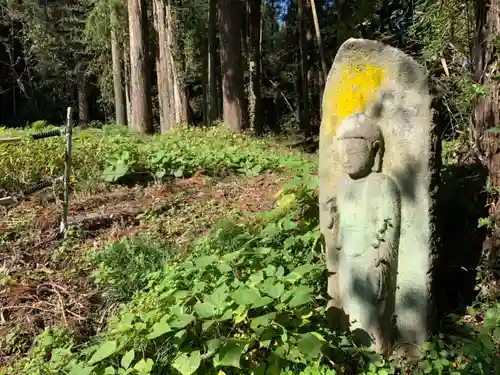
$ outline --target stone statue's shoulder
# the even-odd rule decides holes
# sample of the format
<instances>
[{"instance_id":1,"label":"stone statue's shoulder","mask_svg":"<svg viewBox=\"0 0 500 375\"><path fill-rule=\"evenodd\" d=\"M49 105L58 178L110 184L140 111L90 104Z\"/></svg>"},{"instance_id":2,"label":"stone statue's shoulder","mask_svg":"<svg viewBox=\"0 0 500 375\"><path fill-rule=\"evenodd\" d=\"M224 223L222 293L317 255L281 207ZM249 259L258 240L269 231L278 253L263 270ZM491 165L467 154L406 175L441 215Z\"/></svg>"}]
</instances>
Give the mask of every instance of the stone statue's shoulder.
<instances>
[{"instance_id":1,"label":"stone statue's shoulder","mask_svg":"<svg viewBox=\"0 0 500 375\"><path fill-rule=\"evenodd\" d=\"M379 186L379 191L383 194L388 194L392 195L395 194L399 194L399 190L396 183L395 182L392 178L383 173L375 173L371 175L377 184L378 188Z\"/></svg>"}]
</instances>

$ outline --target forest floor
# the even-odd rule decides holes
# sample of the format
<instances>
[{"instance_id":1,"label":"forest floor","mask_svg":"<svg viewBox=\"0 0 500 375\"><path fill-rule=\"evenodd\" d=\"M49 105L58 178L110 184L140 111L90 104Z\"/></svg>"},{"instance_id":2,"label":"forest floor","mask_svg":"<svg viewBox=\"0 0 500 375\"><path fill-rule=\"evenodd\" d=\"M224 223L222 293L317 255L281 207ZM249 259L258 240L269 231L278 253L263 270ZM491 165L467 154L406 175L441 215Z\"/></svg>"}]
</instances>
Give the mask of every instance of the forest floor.
<instances>
[{"instance_id":1,"label":"forest floor","mask_svg":"<svg viewBox=\"0 0 500 375\"><path fill-rule=\"evenodd\" d=\"M62 211L60 186L50 187L12 206L0 208L0 375L204 374L349 375L500 373L500 304L496 301L482 301L452 320L453 334L440 332L421 348L424 357L416 364L397 354L384 359L354 342L350 334L334 330L326 318L326 271L319 221L316 140L290 141L268 138L254 138L218 127L206 129L182 128L164 135L136 138L123 127L108 126L75 131L73 161L74 180L69 209L69 229L62 235L59 231ZM63 171L65 146L59 137L38 142L26 140L26 144L0 147L0 195L29 186L42 179L59 177ZM20 135L41 130L13 130L5 136Z\"/></svg>"},{"instance_id":2,"label":"forest floor","mask_svg":"<svg viewBox=\"0 0 500 375\"><path fill-rule=\"evenodd\" d=\"M234 212L249 214L269 210L274 204L273 196L279 191L288 178L270 173L263 174L256 177L240 177L210 178L198 173L192 177L167 184L152 184L146 187L137 186L133 187L102 185L92 192L81 191L72 196L69 211L69 229L65 236L59 234L62 207L48 189L9 209L3 208L0 225L0 337L4 338L0 352L0 365L11 362L33 343L34 338L45 328L56 326L69 328L80 336L90 336L101 329L107 317L101 310L98 322L95 316L101 303L100 292L91 278L94 268L89 259L107 245L123 238L145 233L155 237L166 245L174 243L178 249L198 237L208 233L216 222ZM15 346L9 345L9 339L17 341Z\"/></svg>"}]
</instances>

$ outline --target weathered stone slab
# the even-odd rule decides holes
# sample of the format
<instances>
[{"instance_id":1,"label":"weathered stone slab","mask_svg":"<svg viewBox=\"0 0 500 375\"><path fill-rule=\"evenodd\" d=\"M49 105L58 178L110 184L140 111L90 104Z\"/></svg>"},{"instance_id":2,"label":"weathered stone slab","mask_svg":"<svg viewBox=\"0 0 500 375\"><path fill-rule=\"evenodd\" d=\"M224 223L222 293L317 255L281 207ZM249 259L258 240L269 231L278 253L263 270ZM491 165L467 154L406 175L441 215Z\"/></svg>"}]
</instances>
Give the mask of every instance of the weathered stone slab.
<instances>
[{"instance_id":1,"label":"weathered stone slab","mask_svg":"<svg viewBox=\"0 0 500 375\"><path fill-rule=\"evenodd\" d=\"M348 314L351 328L359 328L375 336L375 349L382 352L396 340L401 344L408 343L410 347L421 344L427 339L432 309L430 290L432 260L435 253L434 206L436 159L432 151L434 138L430 105L431 101L426 72L417 62L399 50L374 41L350 38L340 48L330 71L323 98L323 115L320 134L320 219L326 247L328 268L330 272L328 290L332 310L339 309Z\"/></svg>"}]
</instances>

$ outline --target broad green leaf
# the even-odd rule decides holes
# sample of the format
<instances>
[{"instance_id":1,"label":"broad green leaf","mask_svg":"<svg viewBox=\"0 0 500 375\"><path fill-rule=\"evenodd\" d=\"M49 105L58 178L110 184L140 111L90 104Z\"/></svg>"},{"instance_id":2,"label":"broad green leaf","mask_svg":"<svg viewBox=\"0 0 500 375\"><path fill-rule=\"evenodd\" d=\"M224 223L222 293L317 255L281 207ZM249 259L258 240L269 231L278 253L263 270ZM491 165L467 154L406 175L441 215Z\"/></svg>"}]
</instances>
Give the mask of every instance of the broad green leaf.
<instances>
[{"instance_id":1,"label":"broad green leaf","mask_svg":"<svg viewBox=\"0 0 500 375\"><path fill-rule=\"evenodd\" d=\"M297 343L299 351L307 358L313 359L321 354L322 342L314 335L310 333L302 334Z\"/></svg>"},{"instance_id":2,"label":"broad green leaf","mask_svg":"<svg viewBox=\"0 0 500 375\"><path fill-rule=\"evenodd\" d=\"M191 291L187 290L179 290L174 293L174 298L177 300L183 300L192 295Z\"/></svg>"},{"instance_id":3,"label":"broad green leaf","mask_svg":"<svg viewBox=\"0 0 500 375\"><path fill-rule=\"evenodd\" d=\"M294 308L305 304L309 302L313 291L313 289L309 287L305 286L299 286L294 289L294 293L292 298L291 299L288 303L288 307Z\"/></svg>"},{"instance_id":4,"label":"broad green leaf","mask_svg":"<svg viewBox=\"0 0 500 375\"><path fill-rule=\"evenodd\" d=\"M185 340L187 336L187 331L185 329L178 331L173 337L172 343L173 341L174 345L182 345Z\"/></svg>"},{"instance_id":5,"label":"broad green leaf","mask_svg":"<svg viewBox=\"0 0 500 375\"><path fill-rule=\"evenodd\" d=\"M97 350L93 355L87 364L91 365L99 362L110 356L115 353L117 348L117 344L116 340L112 340L110 341L106 341L101 344Z\"/></svg>"},{"instance_id":6,"label":"broad green leaf","mask_svg":"<svg viewBox=\"0 0 500 375\"><path fill-rule=\"evenodd\" d=\"M219 350L218 354L214 358L214 367L224 366L240 368L240 359L244 352L245 345L239 342L231 340L225 343Z\"/></svg>"},{"instance_id":7,"label":"broad green leaf","mask_svg":"<svg viewBox=\"0 0 500 375\"><path fill-rule=\"evenodd\" d=\"M190 353L183 353L176 358L172 364L172 368L173 367L183 375L191 375L197 370L201 363L201 355L199 351L195 351Z\"/></svg>"},{"instance_id":8,"label":"broad green leaf","mask_svg":"<svg viewBox=\"0 0 500 375\"><path fill-rule=\"evenodd\" d=\"M293 362L300 363L306 363L305 359L304 361L304 356L299 349L295 346L291 346L290 349L286 355L286 359Z\"/></svg>"},{"instance_id":9,"label":"broad green leaf","mask_svg":"<svg viewBox=\"0 0 500 375\"><path fill-rule=\"evenodd\" d=\"M194 293L201 293L205 288L207 284L205 282L201 281L199 281L193 286L192 291Z\"/></svg>"},{"instance_id":10,"label":"broad green leaf","mask_svg":"<svg viewBox=\"0 0 500 375\"><path fill-rule=\"evenodd\" d=\"M274 276L276 272L276 267L272 265L268 265L264 270L267 276L270 277Z\"/></svg>"},{"instance_id":11,"label":"broad green leaf","mask_svg":"<svg viewBox=\"0 0 500 375\"><path fill-rule=\"evenodd\" d=\"M229 273L229 272L233 271L233 269L229 264L225 263L220 263L217 267L220 273L221 272L223 274Z\"/></svg>"},{"instance_id":12,"label":"broad green leaf","mask_svg":"<svg viewBox=\"0 0 500 375\"><path fill-rule=\"evenodd\" d=\"M498 327L494 329L493 333L493 337L496 341L500 341L500 328Z\"/></svg>"},{"instance_id":13,"label":"broad green leaf","mask_svg":"<svg viewBox=\"0 0 500 375\"><path fill-rule=\"evenodd\" d=\"M205 302L208 302L215 306L217 306L221 308L225 305L225 302L228 296L228 289L227 285L223 284L217 288L209 295L205 298Z\"/></svg>"},{"instance_id":14,"label":"broad green leaf","mask_svg":"<svg viewBox=\"0 0 500 375\"><path fill-rule=\"evenodd\" d=\"M215 320L209 320L202 323L202 331L204 332L208 330L215 322Z\"/></svg>"},{"instance_id":15,"label":"broad green leaf","mask_svg":"<svg viewBox=\"0 0 500 375\"><path fill-rule=\"evenodd\" d=\"M121 365L124 369L128 369L130 366L135 357L135 353L134 349L132 349L126 353L122 358L121 361Z\"/></svg>"},{"instance_id":16,"label":"broad green leaf","mask_svg":"<svg viewBox=\"0 0 500 375\"><path fill-rule=\"evenodd\" d=\"M274 354L281 358L283 358L285 359L287 354L289 350L289 344L287 343L284 344L279 346L275 349Z\"/></svg>"},{"instance_id":17,"label":"broad green leaf","mask_svg":"<svg viewBox=\"0 0 500 375\"><path fill-rule=\"evenodd\" d=\"M211 256L204 256L200 257L195 260L195 267L199 269L207 267L209 265L217 263L218 257L214 255L209 255Z\"/></svg>"},{"instance_id":18,"label":"broad green leaf","mask_svg":"<svg viewBox=\"0 0 500 375\"><path fill-rule=\"evenodd\" d=\"M154 361L148 358L146 359L141 359L134 367L135 370L138 371L139 374L149 374L151 371L154 365Z\"/></svg>"},{"instance_id":19,"label":"broad green leaf","mask_svg":"<svg viewBox=\"0 0 500 375\"><path fill-rule=\"evenodd\" d=\"M285 292L280 296L280 300L283 302L288 300L288 299L292 297L295 292L295 288L290 290L290 289Z\"/></svg>"},{"instance_id":20,"label":"broad green leaf","mask_svg":"<svg viewBox=\"0 0 500 375\"><path fill-rule=\"evenodd\" d=\"M221 345L222 341L219 339L212 339L207 342L207 351L210 352L215 352Z\"/></svg>"},{"instance_id":21,"label":"broad green leaf","mask_svg":"<svg viewBox=\"0 0 500 375\"><path fill-rule=\"evenodd\" d=\"M259 270L259 271L249 276L249 283L252 285L256 285L260 283L263 279L264 281L264 274L262 270Z\"/></svg>"},{"instance_id":22,"label":"broad green leaf","mask_svg":"<svg viewBox=\"0 0 500 375\"><path fill-rule=\"evenodd\" d=\"M208 302L198 302L194 307L195 310L199 317L205 319L213 317L216 313L216 306L215 306Z\"/></svg>"},{"instance_id":23,"label":"broad green leaf","mask_svg":"<svg viewBox=\"0 0 500 375\"><path fill-rule=\"evenodd\" d=\"M233 261L236 260L241 257L243 251L242 250L238 250L230 253L225 254L220 258L223 260L228 263Z\"/></svg>"},{"instance_id":24,"label":"broad green leaf","mask_svg":"<svg viewBox=\"0 0 500 375\"><path fill-rule=\"evenodd\" d=\"M290 218L284 218L281 223L282 226L284 230L292 230L296 228L297 227L297 223L292 221Z\"/></svg>"},{"instance_id":25,"label":"broad green leaf","mask_svg":"<svg viewBox=\"0 0 500 375\"><path fill-rule=\"evenodd\" d=\"M231 296L235 302L239 305L251 305L259 301L261 296L257 289L246 287L248 286L240 286L237 290L232 293Z\"/></svg>"},{"instance_id":26,"label":"broad green leaf","mask_svg":"<svg viewBox=\"0 0 500 375\"><path fill-rule=\"evenodd\" d=\"M107 367L104 371L104 375L114 375L116 374L116 370L112 367L111 366Z\"/></svg>"},{"instance_id":27,"label":"broad green leaf","mask_svg":"<svg viewBox=\"0 0 500 375\"><path fill-rule=\"evenodd\" d=\"M250 307L255 308L257 308L273 303L274 300L272 298L268 297L261 297Z\"/></svg>"},{"instance_id":28,"label":"broad green leaf","mask_svg":"<svg viewBox=\"0 0 500 375\"><path fill-rule=\"evenodd\" d=\"M235 311L233 309L229 308L223 313L223 314L220 318L216 319L219 321L223 321L227 320L232 319L233 315Z\"/></svg>"},{"instance_id":29,"label":"broad green leaf","mask_svg":"<svg viewBox=\"0 0 500 375\"><path fill-rule=\"evenodd\" d=\"M284 275L285 269L281 266L279 266L275 274L275 277L279 279L280 278Z\"/></svg>"},{"instance_id":30,"label":"broad green leaf","mask_svg":"<svg viewBox=\"0 0 500 375\"><path fill-rule=\"evenodd\" d=\"M281 297L285 290L285 285L281 283L274 283L272 279L268 279L263 283L261 283L258 288L271 297L275 299L277 299Z\"/></svg>"},{"instance_id":31,"label":"broad green leaf","mask_svg":"<svg viewBox=\"0 0 500 375\"><path fill-rule=\"evenodd\" d=\"M309 264L305 264L297 267L288 274L285 278L285 280L290 282L294 282L300 279L301 277L310 272L316 267L314 266Z\"/></svg>"},{"instance_id":32,"label":"broad green leaf","mask_svg":"<svg viewBox=\"0 0 500 375\"><path fill-rule=\"evenodd\" d=\"M161 336L166 333L170 332L171 331L171 327L169 325L166 321L161 321L159 322L154 324L148 336L147 335L148 339L154 339Z\"/></svg>"},{"instance_id":33,"label":"broad green leaf","mask_svg":"<svg viewBox=\"0 0 500 375\"><path fill-rule=\"evenodd\" d=\"M419 367L422 369L425 374L428 374L432 372L433 368L431 364L428 360L424 360L420 365Z\"/></svg>"},{"instance_id":34,"label":"broad green leaf","mask_svg":"<svg viewBox=\"0 0 500 375\"><path fill-rule=\"evenodd\" d=\"M82 364L78 363L74 365L73 366L68 375L90 375L92 372L94 368L94 366L85 366Z\"/></svg>"},{"instance_id":35,"label":"broad green leaf","mask_svg":"<svg viewBox=\"0 0 500 375\"><path fill-rule=\"evenodd\" d=\"M268 313L268 314L260 316L254 318L249 326L253 329L255 329L261 326L265 327L269 326L270 322L274 319L276 318L276 313Z\"/></svg>"},{"instance_id":36,"label":"broad green leaf","mask_svg":"<svg viewBox=\"0 0 500 375\"><path fill-rule=\"evenodd\" d=\"M246 306L244 305L240 305L235 309L233 314L234 316L234 322L237 324L245 320L247 316L248 310Z\"/></svg>"},{"instance_id":37,"label":"broad green leaf","mask_svg":"<svg viewBox=\"0 0 500 375\"><path fill-rule=\"evenodd\" d=\"M174 328L180 329L185 327L195 320L195 316L188 314L179 314L173 322L171 323L171 327Z\"/></svg>"}]
</instances>

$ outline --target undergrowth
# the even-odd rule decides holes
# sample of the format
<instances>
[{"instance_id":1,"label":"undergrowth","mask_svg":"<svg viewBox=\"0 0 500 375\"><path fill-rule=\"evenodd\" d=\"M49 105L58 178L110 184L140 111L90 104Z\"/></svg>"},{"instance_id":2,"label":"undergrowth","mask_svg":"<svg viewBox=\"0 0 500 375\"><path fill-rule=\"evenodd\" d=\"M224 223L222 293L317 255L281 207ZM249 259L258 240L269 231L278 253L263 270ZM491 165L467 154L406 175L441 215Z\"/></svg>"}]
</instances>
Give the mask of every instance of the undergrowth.
<instances>
[{"instance_id":1,"label":"undergrowth","mask_svg":"<svg viewBox=\"0 0 500 375\"><path fill-rule=\"evenodd\" d=\"M165 135L157 135L139 138L129 134L127 128L114 125L107 125L102 128L75 129L73 136L72 157L72 164L76 179L90 184L98 181L115 182L122 182L142 180L154 180L159 181L169 178L189 177L201 168L206 176L214 176L235 173L253 176L268 170L284 169L292 169L303 166L305 162L298 154L279 146L268 139L257 139L234 133L222 127L198 128L181 127ZM8 190L17 190L21 187L35 183L42 179L59 177L64 173L65 143L63 136L34 141L24 136L22 143L0 144L0 174L1 188ZM0 137L19 136L52 129L53 127L41 127L37 123L26 130L0 129Z\"/></svg>"},{"instance_id":2,"label":"undergrowth","mask_svg":"<svg viewBox=\"0 0 500 375\"><path fill-rule=\"evenodd\" d=\"M495 374L500 369L497 356L500 327L500 304L489 309L480 328L469 324L462 324L453 335L435 337L423 348L424 356L416 365L410 365L397 357L385 359L353 343L349 335L333 331L327 324L325 308L326 272L321 251L315 176L295 181L283 191L275 209L244 221L228 220L219 223L212 234L196 241L188 255L178 256L168 248L164 250L170 257L159 267L139 266L126 254L146 254L150 251L141 237L111 246L98 258L100 272L108 277L101 277L100 284L125 291L132 300L122 304L105 329L83 344L59 330L46 330L28 355L8 370L7 374L69 374L73 375L94 374L274 374L285 375L380 374ZM152 252L160 256L162 248ZM127 275L133 269L136 275ZM125 257L118 249L124 249Z\"/></svg>"},{"instance_id":3,"label":"undergrowth","mask_svg":"<svg viewBox=\"0 0 500 375\"><path fill-rule=\"evenodd\" d=\"M500 373L499 353L500 333L500 304L496 302L470 310L471 323L451 316L451 333L437 335L422 347L422 359L412 365L397 356L384 358L354 343L349 334L333 331L326 320L326 268L322 251L317 200L317 177L308 172L314 164L277 147L266 140L256 140L218 128L204 129L180 129L166 136L133 138L121 127L107 126L103 130L89 129L75 133L74 167L79 178L89 182L101 180L118 183L142 175L154 180L189 176L201 168L208 175L218 175L230 172L252 175L271 169L287 168L294 170L297 176L283 191L274 209L253 217L232 217L219 223L210 234L188 245L188 249L166 248L144 233L109 245L91 258L95 268L92 279L105 298L104 306L121 303L101 331L83 340L66 330L54 327L45 329L25 357L5 369L0 369L0 374L46 375L59 374L80 375L135 374L210 375L239 374L314 375L463 374L472 375ZM43 177L57 176L62 171L64 143L58 138L18 145L0 145L0 150L4 163L0 168L1 186L12 189ZM8 338L2 338L0 345L8 344ZM40 131L38 124L29 131Z\"/></svg>"}]
</instances>

